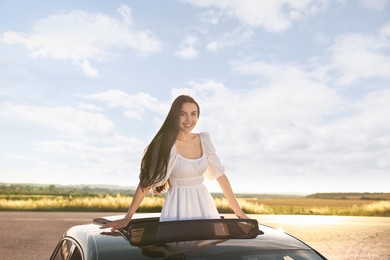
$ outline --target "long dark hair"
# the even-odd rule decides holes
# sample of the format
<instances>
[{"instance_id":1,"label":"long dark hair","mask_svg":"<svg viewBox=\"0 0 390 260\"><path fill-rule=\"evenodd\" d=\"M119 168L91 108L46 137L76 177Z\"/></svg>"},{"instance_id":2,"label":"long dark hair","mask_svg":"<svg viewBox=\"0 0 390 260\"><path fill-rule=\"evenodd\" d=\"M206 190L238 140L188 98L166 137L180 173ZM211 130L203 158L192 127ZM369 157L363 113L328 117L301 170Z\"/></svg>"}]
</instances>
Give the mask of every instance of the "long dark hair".
<instances>
[{"instance_id":1,"label":"long dark hair","mask_svg":"<svg viewBox=\"0 0 390 260\"><path fill-rule=\"evenodd\" d=\"M193 103L197 106L199 118L200 110L198 103L191 97L186 95L181 95L176 98L172 104L169 112L165 120L160 129L145 150L145 152L141 161L140 174L140 184L141 188L148 188L161 181L166 177L168 164L171 150L176 140L179 130L179 119L181 108L184 103ZM155 188L154 191L160 193L168 189L168 184L164 183L163 185Z\"/></svg>"}]
</instances>

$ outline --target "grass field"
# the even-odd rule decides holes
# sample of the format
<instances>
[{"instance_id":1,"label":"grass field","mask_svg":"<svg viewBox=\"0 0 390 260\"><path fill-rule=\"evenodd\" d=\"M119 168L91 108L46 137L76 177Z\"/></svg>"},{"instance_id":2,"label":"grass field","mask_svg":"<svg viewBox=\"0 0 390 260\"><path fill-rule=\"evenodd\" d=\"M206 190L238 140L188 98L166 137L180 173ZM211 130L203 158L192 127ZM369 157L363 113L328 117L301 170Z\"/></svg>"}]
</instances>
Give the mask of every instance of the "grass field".
<instances>
[{"instance_id":1,"label":"grass field","mask_svg":"<svg viewBox=\"0 0 390 260\"><path fill-rule=\"evenodd\" d=\"M304 215L332 215L355 216L390 216L390 201L387 197L383 200L370 198L364 199L355 197L349 198L344 196L344 199L328 199L307 197L297 198L260 198L252 197L238 198L240 205L246 213L255 214L281 214ZM131 196L116 195L76 196L33 195L0 195L0 210L5 211L9 211L13 210L20 211L95 211L97 212L106 211L126 212L132 199ZM164 200L164 196L156 196L148 195L144 200L137 212L157 212L161 210ZM215 202L220 213L230 213L231 211L226 200L220 197L216 197Z\"/></svg>"}]
</instances>

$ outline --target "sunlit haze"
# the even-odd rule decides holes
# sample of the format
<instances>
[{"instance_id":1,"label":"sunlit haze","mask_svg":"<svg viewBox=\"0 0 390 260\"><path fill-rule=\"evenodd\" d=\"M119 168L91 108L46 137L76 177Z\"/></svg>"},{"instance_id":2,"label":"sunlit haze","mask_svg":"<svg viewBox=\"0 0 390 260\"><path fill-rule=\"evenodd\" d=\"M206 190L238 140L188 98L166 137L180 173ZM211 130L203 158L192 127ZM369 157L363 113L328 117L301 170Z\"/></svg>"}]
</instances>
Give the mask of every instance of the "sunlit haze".
<instances>
[{"instance_id":1,"label":"sunlit haze","mask_svg":"<svg viewBox=\"0 0 390 260\"><path fill-rule=\"evenodd\" d=\"M190 94L200 104L200 117L196 130L209 132L235 192L276 193L352 192L389 192L390 174L390 0L365 1L319 0L295 1L184 0L170 1L43 1L7 1L0 2L0 182L60 184L96 184L136 186L138 182L139 164L143 151L161 125L174 98L181 94ZM208 181L211 191L219 191L217 183Z\"/></svg>"}]
</instances>

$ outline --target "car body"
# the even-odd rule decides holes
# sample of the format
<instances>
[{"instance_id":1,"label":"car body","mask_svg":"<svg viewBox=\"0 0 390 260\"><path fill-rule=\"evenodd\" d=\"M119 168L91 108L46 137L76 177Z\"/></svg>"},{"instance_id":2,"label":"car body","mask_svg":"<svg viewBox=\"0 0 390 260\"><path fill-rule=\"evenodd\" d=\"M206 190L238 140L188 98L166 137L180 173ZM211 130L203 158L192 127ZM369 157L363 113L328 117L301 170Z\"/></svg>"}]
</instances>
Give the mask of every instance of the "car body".
<instances>
[{"instance_id":1,"label":"car body","mask_svg":"<svg viewBox=\"0 0 390 260\"><path fill-rule=\"evenodd\" d=\"M115 216L95 220L96 223L75 226L66 231L51 256L50 260L64 260L121 259L243 259L249 260L262 259L279 259L283 260L300 259L326 259L325 257L300 240L284 232L265 225L258 224L256 220L227 219L223 218L216 220L197 220L160 222L157 214L138 214L131 222L127 228L114 232L109 229L100 229L101 222L110 221L124 216Z\"/></svg>"}]
</instances>

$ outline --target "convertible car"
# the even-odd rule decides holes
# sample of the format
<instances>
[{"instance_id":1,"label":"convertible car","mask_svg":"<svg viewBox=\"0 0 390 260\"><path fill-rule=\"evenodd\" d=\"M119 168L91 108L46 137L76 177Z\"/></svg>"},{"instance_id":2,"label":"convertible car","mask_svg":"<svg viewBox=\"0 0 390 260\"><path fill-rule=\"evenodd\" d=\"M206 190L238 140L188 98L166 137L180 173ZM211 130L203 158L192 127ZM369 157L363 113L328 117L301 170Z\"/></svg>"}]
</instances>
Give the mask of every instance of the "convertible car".
<instances>
[{"instance_id":1,"label":"convertible car","mask_svg":"<svg viewBox=\"0 0 390 260\"><path fill-rule=\"evenodd\" d=\"M281 231L265 225L260 225L256 219L234 219L227 218L200 220L187 220L163 222L159 222L159 216L155 214L140 214L133 218L127 227L114 232L109 229L100 229L100 225L124 216L116 216L96 219L90 224L74 226L67 230L54 250L50 259L55 260L88 260L97 259L101 260L134 259L219 259L223 260L236 259L248 260L267 259L278 260L307 259L326 259L324 256L303 242L292 236Z\"/></svg>"}]
</instances>

